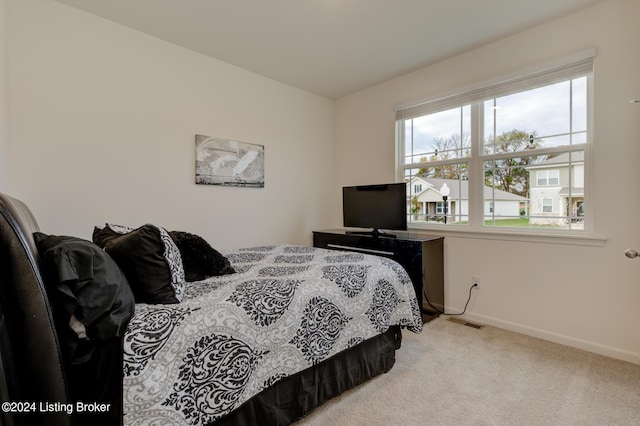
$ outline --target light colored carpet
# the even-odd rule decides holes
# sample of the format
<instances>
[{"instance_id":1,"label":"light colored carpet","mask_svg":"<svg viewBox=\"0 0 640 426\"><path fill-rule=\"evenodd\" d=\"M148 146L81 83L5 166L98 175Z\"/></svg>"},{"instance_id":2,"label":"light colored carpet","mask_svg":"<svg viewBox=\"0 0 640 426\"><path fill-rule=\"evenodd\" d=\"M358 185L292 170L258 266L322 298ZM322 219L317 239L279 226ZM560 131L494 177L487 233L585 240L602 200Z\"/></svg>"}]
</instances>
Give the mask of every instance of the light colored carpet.
<instances>
[{"instance_id":1,"label":"light colored carpet","mask_svg":"<svg viewBox=\"0 0 640 426\"><path fill-rule=\"evenodd\" d=\"M443 316L427 324L420 335L404 331L402 347L397 353L396 364L392 370L328 402L298 422L296 426L361 425L565 425L640 425L640 366L492 327L485 327L479 330L455 323Z\"/></svg>"}]
</instances>

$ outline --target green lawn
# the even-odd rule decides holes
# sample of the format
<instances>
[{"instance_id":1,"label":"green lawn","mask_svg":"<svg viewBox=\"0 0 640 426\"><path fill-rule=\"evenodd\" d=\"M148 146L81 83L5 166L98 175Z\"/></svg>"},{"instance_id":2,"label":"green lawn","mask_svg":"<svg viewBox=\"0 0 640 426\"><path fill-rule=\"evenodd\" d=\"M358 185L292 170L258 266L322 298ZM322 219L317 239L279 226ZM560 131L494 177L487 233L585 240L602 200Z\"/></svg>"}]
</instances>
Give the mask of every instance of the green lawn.
<instances>
[{"instance_id":1,"label":"green lawn","mask_svg":"<svg viewBox=\"0 0 640 426\"><path fill-rule=\"evenodd\" d=\"M519 218L515 219L505 219L495 220L495 222L491 220L485 221L485 226L508 227L532 228L561 229L565 229L562 227L557 225L547 224L549 225L537 224L531 225L528 218Z\"/></svg>"},{"instance_id":2,"label":"green lawn","mask_svg":"<svg viewBox=\"0 0 640 426\"><path fill-rule=\"evenodd\" d=\"M536 225L531 225L528 218L515 218L513 219L506 219L486 220L484 223L485 226L503 227L524 228L535 228L540 229L544 228L549 229L567 229L557 225L544 225L540 224ZM455 222L455 225L466 225L469 223L465 221ZM439 223L441 223L444 221L440 220ZM419 221L415 221L416 223ZM432 223L436 221L430 222Z\"/></svg>"},{"instance_id":3,"label":"green lawn","mask_svg":"<svg viewBox=\"0 0 640 426\"><path fill-rule=\"evenodd\" d=\"M508 227L530 227L528 218L518 218L516 219L501 219L495 221L495 226ZM485 225L494 225L494 221L492 220L485 221Z\"/></svg>"},{"instance_id":4,"label":"green lawn","mask_svg":"<svg viewBox=\"0 0 640 426\"><path fill-rule=\"evenodd\" d=\"M555 225L531 225L528 218L515 218L513 219L506 219L486 220L484 223L485 226L525 228L534 228L561 229L562 227ZM456 225L466 225L469 223L465 221L455 222Z\"/></svg>"}]
</instances>

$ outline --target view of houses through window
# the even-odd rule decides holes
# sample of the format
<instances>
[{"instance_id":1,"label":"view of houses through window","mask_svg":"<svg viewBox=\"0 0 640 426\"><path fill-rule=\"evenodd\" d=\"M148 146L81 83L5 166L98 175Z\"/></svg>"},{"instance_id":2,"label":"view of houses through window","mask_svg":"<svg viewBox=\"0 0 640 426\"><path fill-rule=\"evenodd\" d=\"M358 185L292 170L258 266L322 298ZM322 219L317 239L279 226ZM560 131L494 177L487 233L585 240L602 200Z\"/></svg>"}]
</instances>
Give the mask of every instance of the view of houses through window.
<instances>
[{"instance_id":1,"label":"view of houses through window","mask_svg":"<svg viewBox=\"0 0 640 426\"><path fill-rule=\"evenodd\" d=\"M498 95L468 101L462 96L462 102L440 101L396 112L400 158L398 166L407 185L407 210L410 226L425 223L440 223L459 226L512 227L583 230L585 218L585 198L585 154L588 138L589 85L593 66L589 62L589 69L582 68L563 80L553 77L519 91L511 90L505 94L496 91Z\"/></svg>"}]
</instances>

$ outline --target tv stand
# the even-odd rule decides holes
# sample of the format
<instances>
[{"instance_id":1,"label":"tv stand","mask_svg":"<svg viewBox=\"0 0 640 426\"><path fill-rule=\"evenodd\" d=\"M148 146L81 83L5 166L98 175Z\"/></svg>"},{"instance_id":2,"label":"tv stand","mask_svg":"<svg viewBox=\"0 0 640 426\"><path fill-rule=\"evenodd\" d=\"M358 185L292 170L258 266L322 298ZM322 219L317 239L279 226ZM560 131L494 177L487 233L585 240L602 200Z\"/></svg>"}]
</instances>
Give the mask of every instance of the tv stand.
<instances>
[{"instance_id":1,"label":"tv stand","mask_svg":"<svg viewBox=\"0 0 640 426\"><path fill-rule=\"evenodd\" d=\"M342 229L331 229L320 231L313 231L313 246L328 249L353 251L377 255L390 258L398 262L407 272L412 282L417 296L418 304L425 322L437 317L444 311L444 262L443 245L444 237L424 235L400 230L394 238L388 238L384 235L376 236L370 232L356 233Z\"/></svg>"}]
</instances>

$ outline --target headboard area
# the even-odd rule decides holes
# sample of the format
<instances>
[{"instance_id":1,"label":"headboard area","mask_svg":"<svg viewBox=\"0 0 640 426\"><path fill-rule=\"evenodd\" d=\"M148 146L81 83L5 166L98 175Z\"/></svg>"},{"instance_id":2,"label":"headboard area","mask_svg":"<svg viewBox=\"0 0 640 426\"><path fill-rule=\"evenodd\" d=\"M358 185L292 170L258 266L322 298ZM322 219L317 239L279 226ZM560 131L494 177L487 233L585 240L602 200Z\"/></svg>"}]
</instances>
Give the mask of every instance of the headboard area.
<instances>
[{"instance_id":1,"label":"headboard area","mask_svg":"<svg viewBox=\"0 0 640 426\"><path fill-rule=\"evenodd\" d=\"M68 395L61 349L54 322L53 313L39 268L39 258L32 233L40 230L33 214L24 203L0 192L0 398L0 402L68 403ZM37 404L32 414L19 414L17 408L4 405L0 415L0 424L9 425L35 424L58 425L70 425L70 417L63 411L52 410L44 413Z\"/></svg>"}]
</instances>

